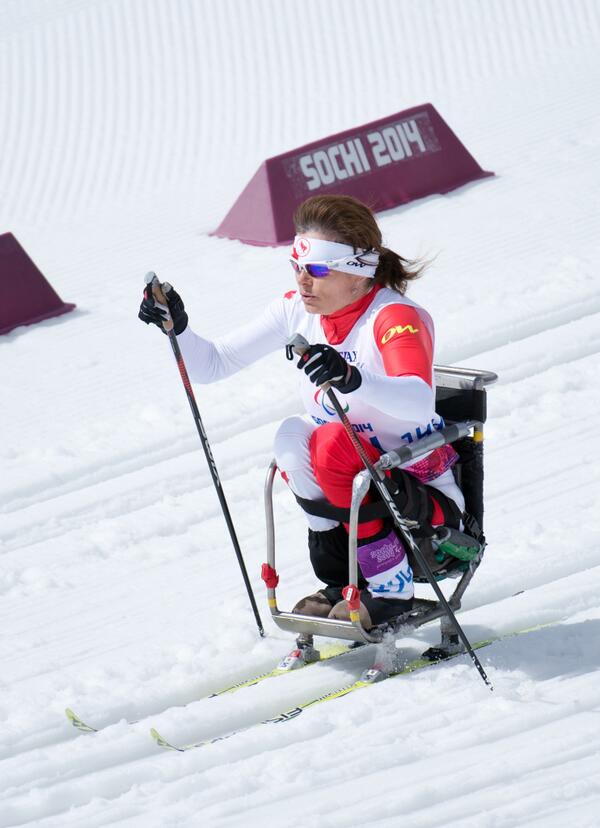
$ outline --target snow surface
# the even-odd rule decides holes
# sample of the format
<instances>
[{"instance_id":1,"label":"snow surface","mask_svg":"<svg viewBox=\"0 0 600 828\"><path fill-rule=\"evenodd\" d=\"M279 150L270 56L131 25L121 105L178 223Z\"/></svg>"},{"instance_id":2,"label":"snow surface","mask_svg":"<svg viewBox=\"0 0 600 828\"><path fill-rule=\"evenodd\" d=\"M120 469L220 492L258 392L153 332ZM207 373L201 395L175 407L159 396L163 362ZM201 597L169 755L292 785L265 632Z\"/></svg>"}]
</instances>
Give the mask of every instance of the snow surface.
<instances>
[{"instance_id":1,"label":"snow surface","mask_svg":"<svg viewBox=\"0 0 600 828\"><path fill-rule=\"evenodd\" d=\"M600 6L596 0L303 0L0 0L0 232L13 231L64 300L78 303L74 313L0 337L0 513L0 826L336 826L487 828L600 826L600 477L598 428L600 353L600 107ZM279 354L223 383L196 391L268 635L260 641L167 340L135 320L143 276L150 269L177 285L198 331L210 336L239 325L293 284L284 249L254 248L209 236L265 156L430 100L483 166L498 177L380 215L387 243L407 256L435 256L431 270L410 292L437 321L437 360L497 371L501 382L490 390L486 477L488 551L459 616L472 640L539 624L554 625L497 644L479 653L496 691L490 694L466 658L371 688L277 726L266 726L183 755L159 750L147 734L152 725L173 739L197 740L275 713L358 674L364 654L338 665L324 665L216 700L198 700L221 685L270 668L291 643L270 621L259 576L265 541L261 499L273 434L281 418L298 410L294 372ZM280 606L286 607L316 586L306 559L304 520L282 486L276 496ZM107 730L82 736L63 717L66 705ZM437 639L433 626L403 642L410 653Z\"/></svg>"}]
</instances>

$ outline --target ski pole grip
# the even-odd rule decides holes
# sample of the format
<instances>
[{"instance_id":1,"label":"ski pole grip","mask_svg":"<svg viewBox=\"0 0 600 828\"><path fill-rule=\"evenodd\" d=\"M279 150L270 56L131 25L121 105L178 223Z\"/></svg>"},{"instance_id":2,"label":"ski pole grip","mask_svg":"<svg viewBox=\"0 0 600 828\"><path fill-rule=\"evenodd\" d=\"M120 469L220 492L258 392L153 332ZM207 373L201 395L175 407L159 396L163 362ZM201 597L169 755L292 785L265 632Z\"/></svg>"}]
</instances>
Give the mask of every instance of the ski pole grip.
<instances>
[{"instance_id":1,"label":"ski pole grip","mask_svg":"<svg viewBox=\"0 0 600 828\"><path fill-rule=\"evenodd\" d=\"M298 333L296 333L289 342L286 348L288 355L288 359L292 360L292 353L302 356L310 348L310 344L305 337Z\"/></svg>"},{"instance_id":2,"label":"ski pole grip","mask_svg":"<svg viewBox=\"0 0 600 828\"><path fill-rule=\"evenodd\" d=\"M162 322L163 328L166 332L172 331L174 324L169 309L167 300L162 286L156 274L152 271L147 273L145 280L146 285L151 285L152 293L156 304L167 312L167 318Z\"/></svg>"},{"instance_id":3,"label":"ski pole grip","mask_svg":"<svg viewBox=\"0 0 600 828\"><path fill-rule=\"evenodd\" d=\"M293 360L293 352L299 356L302 357L310 347L310 344L303 335L296 333L289 342L286 347L286 355L289 360ZM317 386L325 392L328 392L331 388L329 381Z\"/></svg>"}]
</instances>

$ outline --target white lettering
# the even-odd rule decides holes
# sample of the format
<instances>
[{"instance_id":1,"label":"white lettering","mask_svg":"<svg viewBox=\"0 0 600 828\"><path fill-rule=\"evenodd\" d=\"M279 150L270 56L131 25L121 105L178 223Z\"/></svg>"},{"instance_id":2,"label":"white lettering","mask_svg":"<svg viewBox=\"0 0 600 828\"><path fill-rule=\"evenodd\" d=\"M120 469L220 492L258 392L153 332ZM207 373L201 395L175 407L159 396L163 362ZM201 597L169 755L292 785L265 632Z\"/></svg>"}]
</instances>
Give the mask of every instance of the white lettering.
<instances>
[{"instance_id":1,"label":"white lettering","mask_svg":"<svg viewBox=\"0 0 600 828\"><path fill-rule=\"evenodd\" d=\"M395 127L398 135L403 147L405 153L407 157L412 157L412 149L411 149L401 124L396 124Z\"/></svg>"},{"instance_id":2,"label":"white lettering","mask_svg":"<svg viewBox=\"0 0 600 828\"><path fill-rule=\"evenodd\" d=\"M322 150L319 150L313 154L313 161L321 181L322 185L327 185L333 183L335 180L335 174L328 156L326 152Z\"/></svg>"},{"instance_id":3,"label":"white lettering","mask_svg":"<svg viewBox=\"0 0 600 828\"><path fill-rule=\"evenodd\" d=\"M350 176L364 172L355 146L355 142L348 141L346 145L342 144L339 147L343 162L346 170L349 176Z\"/></svg>"},{"instance_id":4,"label":"white lettering","mask_svg":"<svg viewBox=\"0 0 600 828\"><path fill-rule=\"evenodd\" d=\"M397 133L394 127L386 127L382 132L388 151L393 161L397 161L401 160L406 156Z\"/></svg>"},{"instance_id":5,"label":"white lettering","mask_svg":"<svg viewBox=\"0 0 600 828\"><path fill-rule=\"evenodd\" d=\"M336 156L340 154L341 145L336 145L329 148L327 152L329 158L335 175L338 179L342 180L348 177L348 171L341 169L338 165Z\"/></svg>"},{"instance_id":6,"label":"white lettering","mask_svg":"<svg viewBox=\"0 0 600 828\"><path fill-rule=\"evenodd\" d=\"M307 185L308 189L311 190L318 188L320 185L319 177L312 165L313 160L311 155L304 155L299 160L300 167L307 180L308 178Z\"/></svg>"},{"instance_id":7,"label":"white lettering","mask_svg":"<svg viewBox=\"0 0 600 828\"><path fill-rule=\"evenodd\" d=\"M354 138L342 143L331 146L326 150L321 150L299 157L300 169L305 177L308 190L314 190L320 187L361 174L372 169L362 138ZM386 127L380 131L373 131L366 136L376 165L380 167L402 160L413 155L411 144L418 147L422 153L427 151L415 119Z\"/></svg>"},{"instance_id":8,"label":"white lettering","mask_svg":"<svg viewBox=\"0 0 600 828\"><path fill-rule=\"evenodd\" d=\"M416 121L413 119L409 121L402 123L402 127L409 142L416 144L424 154L426 151L426 146L420 134Z\"/></svg>"},{"instance_id":9,"label":"white lettering","mask_svg":"<svg viewBox=\"0 0 600 828\"><path fill-rule=\"evenodd\" d=\"M370 169L370 164L360 138L355 138L357 139L353 139L353 143L357 150L363 165L364 170L369 171Z\"/></svg>"},{"instance_id":10,"label":"white lettering","mask_svg":"<svg viewBox=\"0 0 600 828\"><path fill-rule=\"evenodd\" d=\"M391 158L387 154L384 140L382 136L379 132L368 133L367 138L371 145L373 156L378 166L383 166L391 163Z\"/></svg>"}]
</instances>

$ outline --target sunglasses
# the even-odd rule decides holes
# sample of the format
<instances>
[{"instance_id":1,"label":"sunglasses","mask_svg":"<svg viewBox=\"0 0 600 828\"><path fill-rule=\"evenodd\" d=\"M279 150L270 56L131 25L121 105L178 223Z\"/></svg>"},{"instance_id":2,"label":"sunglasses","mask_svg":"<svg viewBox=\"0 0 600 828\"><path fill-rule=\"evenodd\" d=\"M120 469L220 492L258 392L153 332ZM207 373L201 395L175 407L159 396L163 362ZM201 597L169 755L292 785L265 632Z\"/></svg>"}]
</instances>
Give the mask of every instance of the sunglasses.
<instances>
[{"instance_id":1,"label":"sunglasses","mask_svg":"<svg viewBox=\"0 0 600 828\"><path fill-rule=\"evenodd\" d=\"M306 271L312 278L322 278L328 276L331 271L335 270L335 266L348 261L353 256L346 256L339 259L326 262L300 264L297 260L290 258L290 262L296 274L300 274L302 271ZM358 261L362 261L362 257L372 251L368 250L360 256L355 257Z\"/></svg>"}]
</instances>

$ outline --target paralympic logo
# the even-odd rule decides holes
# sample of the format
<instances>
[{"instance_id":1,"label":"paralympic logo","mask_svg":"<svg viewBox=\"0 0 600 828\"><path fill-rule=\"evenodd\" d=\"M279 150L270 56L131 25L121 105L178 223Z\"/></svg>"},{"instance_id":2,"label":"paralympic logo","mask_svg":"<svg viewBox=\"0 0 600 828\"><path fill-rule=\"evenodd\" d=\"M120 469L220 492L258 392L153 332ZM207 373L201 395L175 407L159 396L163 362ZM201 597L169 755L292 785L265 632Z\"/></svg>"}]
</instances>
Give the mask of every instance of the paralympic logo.
<instances>
[{"instance_id":1,"label":"paralympic logo","mask_svg":"<svg viewBox=\"0 0 600 828\"><path fill-rule=\"evenodd\" d=\"M305 238L297 238L293 251L293 258L297 259L306 256L310 252L311 246L309 241Z\"/></svg>"},{"instance_id":2,"label":"paralympic logo","mask_svg":"<svg viewBox=\"0 0 600 828\"><path fill-rule=\"evenodd\" d=\"M321 406L329 416L333 416L336 412L334 408L329 406L326 402L325 393L319 388L314 395L314 400L316 404ZM346 414L349 410L349 404L346 402L343 410Z\"/></svg>"}]
</instances>

